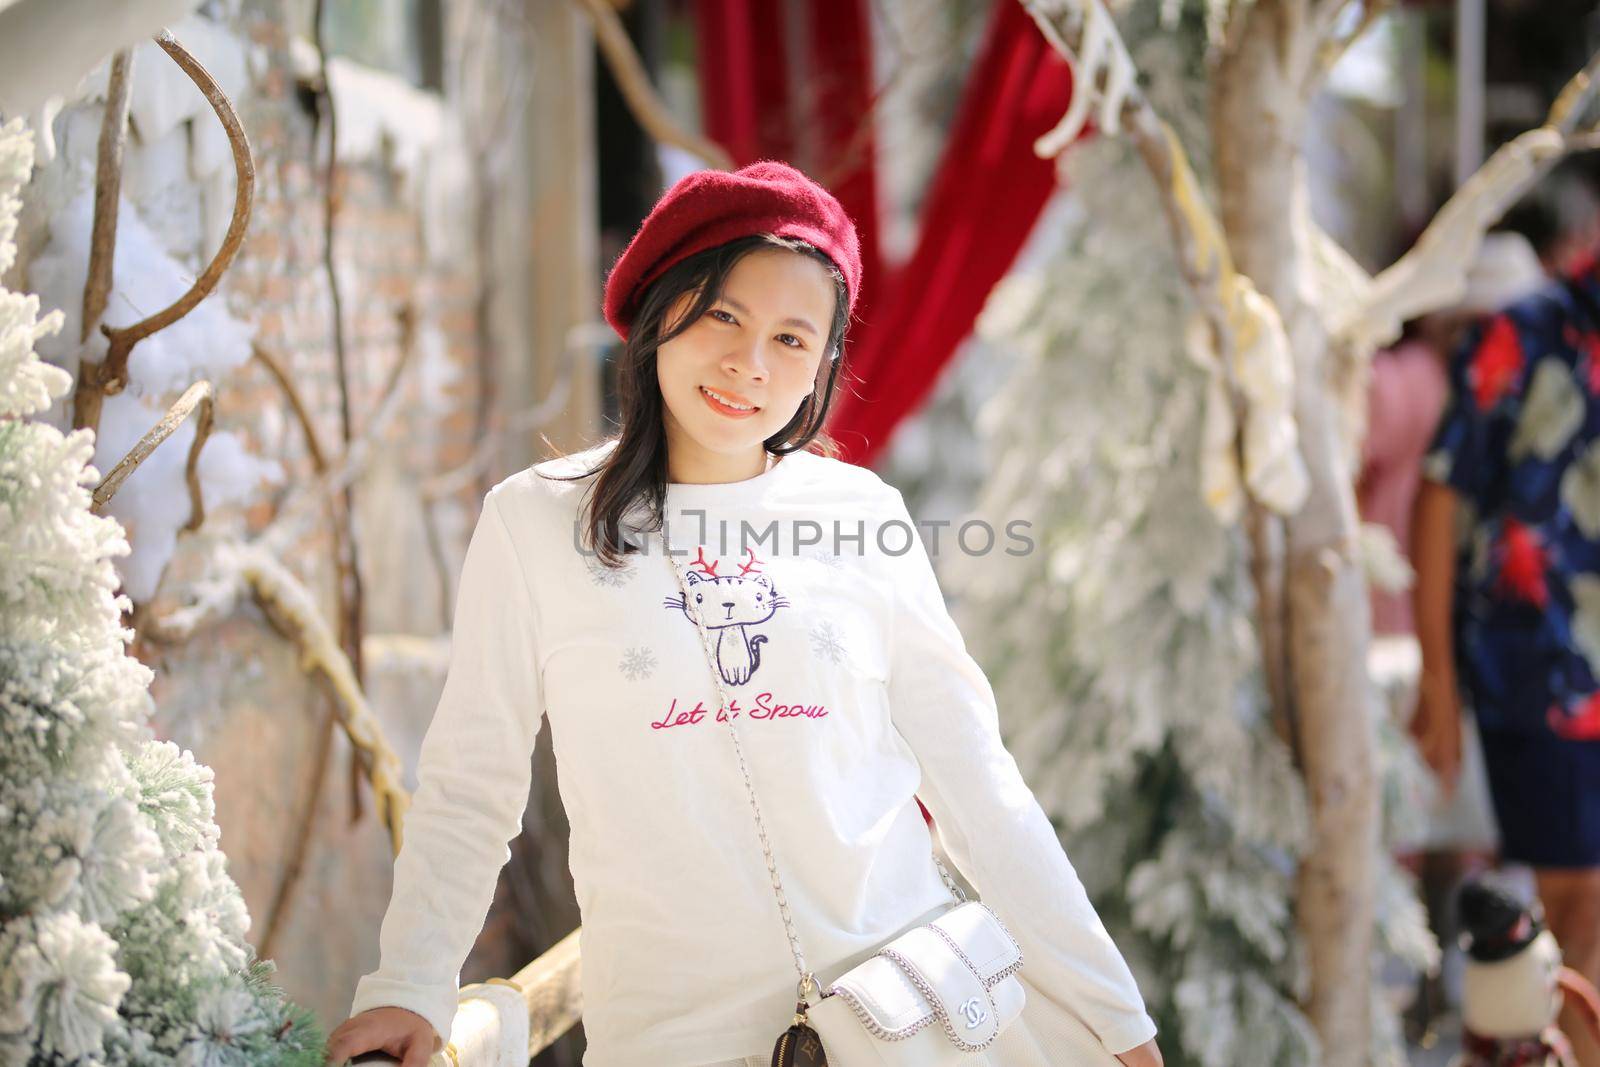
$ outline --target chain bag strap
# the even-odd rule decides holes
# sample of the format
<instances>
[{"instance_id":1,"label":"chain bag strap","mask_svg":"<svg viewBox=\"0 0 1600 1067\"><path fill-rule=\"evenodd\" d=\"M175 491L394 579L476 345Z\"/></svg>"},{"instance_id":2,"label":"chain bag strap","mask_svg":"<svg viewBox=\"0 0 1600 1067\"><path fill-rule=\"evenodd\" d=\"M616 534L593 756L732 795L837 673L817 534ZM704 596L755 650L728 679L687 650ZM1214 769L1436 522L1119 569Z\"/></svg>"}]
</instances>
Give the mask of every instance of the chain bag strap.
<instances>
[{"instance_id":1,"label":"chain bag strap","mask_svg":"<svg viewBox=\"0 0 1600 1067\"><path fill-rule=\"evenodd\" d=\"M1005 983L1021 966L1021 951L995 915L986 906L974 901L970 906L982 911L975 926L972 917L950 912L937 920L909 931L875 957L843 976L834 989L843 994L837 1000L848 1000L860 1022L862 1040L870 1040L866 1035L896 1041L920 1030L932 1028L927 1026L937 1017L953 1044L935 1051L940 1054L950 1048L961 1053L985 1046L994 1039L995 1033L1021 1011L1021 987L1014 982ZM812 997L822 997L822 989L806 962L800 939L784 888L760 804L755 799L755 785L730 710L733 703L722 675L707 627L694 605L694 594L682 565L667 542L666 528L661 529L661 545L683 592L683 611L695 625L722 707L716 715L728 725L728 734L733 740L734 757L738 757L739 768L755 822L755 833L762 843L762 853L766 858L766 871L773 882L773 895L776 899L798 976L794 1021L773 1047L773 1067L803 1067L807 1064L827 1065L822 1049L822 1042L808 1020ZM956 1011L989 1023L989 1016L1005 1016L1005 1021L989 1025L989 1039L980 1045L967 1045L957 1034L949 1017L953 1013L942 1004L941 990L935 989L925 975L934 965L920 968L900 951L912 948L905 940L928 931L951 949L971 971L981 994L968 997ZM914 1022L904 1033L893 1033L869 1015L863 1002L871 997L859 997L858 992L869 992L860 974L881 958L893 961L903 968L911 986L924 995L936 1013ZM994 934L995 927L1008 945L998 952L988 952L986 959L995 962L985 968L977 968L962 949L962 938L970 941ZM957 911L968 901L937 852L933 854L933 861L957 906ZM998 1002L990 989L1006 998L1002 1009L997 1009ZM904 989L907 983L894 976L893 984ZM978 1000L987 1001L989 1012L979 1004ZM859 1035L849 1033L851 1044ZM909 1052L914 1043L905 1043ZM927 1065L934 1061L922 1059ZM923 1040L914 1044L922 1047ZM869 972L866 982L873 978Z\"/></svg>"}]
</instances>

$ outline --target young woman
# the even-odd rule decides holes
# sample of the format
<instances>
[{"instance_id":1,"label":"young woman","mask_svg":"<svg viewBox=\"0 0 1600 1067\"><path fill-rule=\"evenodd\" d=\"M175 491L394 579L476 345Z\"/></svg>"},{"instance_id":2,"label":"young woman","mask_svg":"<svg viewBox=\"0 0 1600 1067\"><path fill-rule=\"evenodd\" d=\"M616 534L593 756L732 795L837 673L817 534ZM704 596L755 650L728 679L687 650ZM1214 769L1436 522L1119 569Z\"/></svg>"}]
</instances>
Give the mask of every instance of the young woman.
<instances>
[{"instance_id":1,"label":"young woman","mask_svg":"<svg viewBox=\"0 0 1600 1067\"><path fill-rule=\"evenodd\" d=\"M947 612L929 558L899 493L868 470L829 457L820 431L836 386L860 275L855 229L833 196L787 164L763 161L731 174L706 170L685 178L663 196L607 279L606 315L626 342L620 369L621 432L614 441L513 474L489 491L463 563L447 680L422 750L377 969L359 980L350 1018L330 1038L333 1059L380 1047L419 1067L451 1029L461 964L481 927L510 839L520 831L535 735L548 715L571 832L570 865L580 906L585 1067L736 1067L766 1063L795 1006L795 946L824 986L901 931L927 921L951 904L917 797L927 806L948 854L1023 948L1031 1055L1007 1029L988 1053L995 1067L1046 1067L1051 1010L1082 1021L1128 1067L1159 1067L1153 1025L1129 970L1095 913L1051 826L1000 740L994 694ZM768 863L728 726L737 732L793 924L781 920Z\"/></svg>"}]
</instances>

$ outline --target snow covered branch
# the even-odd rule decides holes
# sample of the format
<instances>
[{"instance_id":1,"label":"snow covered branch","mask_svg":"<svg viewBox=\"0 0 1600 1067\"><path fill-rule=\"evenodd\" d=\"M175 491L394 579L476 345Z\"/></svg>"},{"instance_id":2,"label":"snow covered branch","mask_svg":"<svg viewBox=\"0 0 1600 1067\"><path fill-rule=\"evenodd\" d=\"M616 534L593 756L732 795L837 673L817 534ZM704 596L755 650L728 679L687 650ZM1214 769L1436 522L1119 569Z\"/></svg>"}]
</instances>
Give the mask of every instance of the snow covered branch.
<instances>
[{"instance_id":1,"label":"snow covered branch","mask_svg":"<svg viewBox=\"0 0 1600 1067\"><path fill-rule=\"evenodd\" d=\"M398 853L401 842L401 823L410 798L401 782L401 762L385 739L350 662L316 604L310 590L279 559L254 544L227 548L235 568L269 618L301 651L301 666L309 673L320 673L329 683L344 730L362 757L379 807L379 814L390 831L393 850Z\"/></svg>"},{"instance_id":2,"label":"snow covered branch","mask_svg":"<svg viewBox=\"0 0 1600 1067\"><path fill-rule=\"evenodd\" d=\"M401 384L411 348L406 345L389 376L378 408L360 436L336 463L330 464L322 453L307 418L302 424L309 430L308 446L320 454L314 462L318 473L290 496L264 531L244 547L279 556L290 550L304 531L317 507L355 481L364 469L373 443L383 435L398 409ZM203 625L231 613L244 584L238 570L222 565L211 578L198 582L190 591L196 595L191 602L160 617L150 617L138 628L141 635L162 644L176 644L187 640ZM287 381L278 365L265 350L258 347L256 353L280 380Z\"/></svg>"},{"instance_id":3,"label":"snow covered branch","mask_svg":"<svg viewBox=\"0 0 1600 1067\"><path fill-rule=\"evenodd\" d=\"M82 363L74 399L74 427L98 428L103 397L121 392L128 382L128 361L135 344L184 317L213 291L241 245L250 215L255 176L248 141L231 102L206 69L165 30L154 39L203 92L224 127L234 155L237 182L234 214L220 249L188 290L174 303L139 322L124 328L100 327L110 343L105 359L99 363Z\"/></svg>"},{"instance_id":4,"label":"snow covered branch","mask_svg":"<svg viewBox=\"0 0 1600 1067\"><path fill-rule=\"evenodd\" d=\"M386 381L377 408L361 434L339 458L329 461L305 410L285 371L268 350L258 344L252 351L285 390L306 434L316 476L300 485L278 511L270 525L244 547L279 556L292 548L320 506L357 480L364 469L374 443L383 436L399 408L404 371L410 366L414 346L405 343ZM163 616L149 619L140 633L165 645L185 641L203 624L230 613L243 586L239 572L225 566L213 577L193 587L198 596L190 603Z\"/></svg>"}]
</instances>

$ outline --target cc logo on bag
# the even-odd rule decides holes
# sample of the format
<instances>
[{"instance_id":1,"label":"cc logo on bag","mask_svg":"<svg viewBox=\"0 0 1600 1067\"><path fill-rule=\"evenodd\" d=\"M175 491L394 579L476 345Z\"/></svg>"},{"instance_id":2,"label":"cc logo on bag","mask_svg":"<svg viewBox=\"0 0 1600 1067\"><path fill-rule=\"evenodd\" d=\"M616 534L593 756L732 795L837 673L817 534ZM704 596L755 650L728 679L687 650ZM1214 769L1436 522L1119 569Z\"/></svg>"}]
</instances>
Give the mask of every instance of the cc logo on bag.
<instances>
[{"instance_id":1,"label":"cc logo on bag","mask_svg":"<svg viewBox=\"0 0 1600 1067\"><path fill-rule=\"evenodd\" d=\"M987 1012L983 1009L981 998L973 995L958 1008L967 1020L966 1025L968 1029L976 1028L984 1022L988 1016Z\"/></svg>"}]
</instances>

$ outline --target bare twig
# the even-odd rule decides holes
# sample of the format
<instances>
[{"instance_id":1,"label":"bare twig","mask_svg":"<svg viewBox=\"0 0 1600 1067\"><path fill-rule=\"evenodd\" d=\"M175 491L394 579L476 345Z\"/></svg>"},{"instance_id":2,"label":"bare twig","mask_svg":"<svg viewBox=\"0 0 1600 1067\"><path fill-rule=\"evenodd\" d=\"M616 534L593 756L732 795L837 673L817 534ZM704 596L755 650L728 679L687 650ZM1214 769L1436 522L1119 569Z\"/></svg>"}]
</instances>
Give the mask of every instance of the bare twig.
<instances>
[{"instance_id":1,"label":"bare twig","mask_svg":"<svg viewBox=\"0 0 1600 1067\"><path fill-rule=\"evenodd\" d=\"M453 596L451 569L446 559L437 517L437 508L440 501L468 489L491 464L508 440L542 426L562 411L570 394L575 371L585 347L583 337L588 329L601 329L596 323L576 326L570 332L557 379L548 395L537 404L515 415L503 425L483 435L473 453L464 463L424 480L419 493L425 535L440 594L441 624L448 628Z\"/></svg>"},{"instance_id":2,"label":"bare twig","mask_svg":"<svg viewBox=\"0 0 1600 1067\"><path fill-rule=\"evenodd\" d=\"M727 152L715 143L684 130L671 115L650 83L646 72L614 7L600 0L575 0L592 16L599 46L626 102L642 129L660 143L674 145L699 157L707 166L721 170L733 170L733 161Z\"/></svg>"},{"instance_id":3,"label":"bare twig","mask_svg":"<svg viewBox=\"0 0 1600 1067\"><path fill-rule=\"evenodd\" d=\"M342 310L342 293L335 265L336 220L338 204L338 114L328 70L328 52L324 34L325 0L316 0L313 16L313 34L319 60L321 113L328 127L328 152L324 175L323 262L330 299L340 410L341 436L347 452L355 436L350 391L347 345ZM361 657L364 599L358 549L353 532L354 499L352 486L348 483L341 489L343 520L334 522L334 538L340 643L351 660L358 679L364 676ZM352 788L355 805L360 803Z\"/></svg>"},{"instance_id":4,"label":"bare twig","mask_svg":"<svg viewBox=\"0 0 1600 1067\"><path fill-rule=\"evenodd\" d=\"M564 365L550 393L535 405L513 416L482 440L468 459L456 467L432 476L422 483L420 494L425 501L432 502L464 490L490 465L509 439L542 426L561 412L567 401L572 385L574 360L568 360Z\"/></svg>"},{"instance_id":5,"label":"bare twig","mask_svg":"<svg viewBox=\"0 0 1600 1067\"><path fill-rule=\"evenodd\" d=\"M276 938L282 928L303 871L322 794L322 784L326 779L340 717L336 699L325 691L320 702L325 708L315 729L316 742L304 786L295 792L296 809L293 815L293 828L277 883L261 923L260 940L256 950L267 959L274 955ZM275 621L281 633L284 627Z\"/></svg>"},{"instance_id":6,"label":"bare twig","mask_svg":"<svg viewBox=\"0 0 1600 1067\"><path fill-rule=\"evenodd\" d=\"M1209 210L1187 159L1172 130L1141 97L1127 117L1131 139L1162 194L1160 198L1176 248L1181 272L1213 332L1224 373L1231 373L1232 332L1225 295L1235 273L1231 252L1214 215ZM1230 390L1237 393L1237 384L1230 382Z\"/></svg>"},{"instance_id":7,"label":"bare twig","mask_svg":"<svg viewBox=\"0 0 1600 1067\"><path fill-rule=\"evenodd\" d=\"M103 363L86 363L81 367L75 397L74 427L97 428L103 397L120 393L127 383L127 369L130 352L139 341L180 320L213 291L241 245L248 223L253 196L255 172L248 141L231 102L209 73L168 31L162 31L154 39L204 93L225 129L234 155L236 171L236 198L232 220L217 253L187 291L172 305L127 328L100 327L110 343Z\"/></svg>"},{"instance_id":8,"label":"bare twig","mask_svg":"<svg viewBox=\"0 0 1600 1067\"><path fill-rule=\"evenodd\" d=\"M303 532L312 510L331 495L341 493L363 474L372 447L382 436L398 411L404 373L413 363L414 346L408 343L403 346L386 382L378 407L358 438L321 473L299 488L279 509L271 524L258 538L262 545L275 554L286 551Z\"/></svg>"},{"instance_id":9,"label":"bare twig","mask_svg":"<svg viewBox=\"0 0 1600 1067\"><path fill-rule=\"evenodd\" d=\"M317 738L305 787L298 791L299 803L293 818L294 829L286 853L286 858L262 924L263 929L259 951L269 956L285 917L302 872L333 749L333 740L339 717L333 702L329 700L316 730ZM320 473L326 470L327 459L314 425L298 391L278 360L260 342L252 345L252 353L268 370L286 396L301 428L314 471ZM337 528L340 510L335 499L328 498L327 503L330 524Z\"/></svg>"},{"instance_id":10,"label":"bare twig","mask_svg":"<svg viewBox=\"0 0 1600 1067\"><path fill-rule=\"evenodd\" d=\"M297 389L277 358L257 341L252 346L252 355L264 365L286 396L302 430L314 470L320 473L327 469L326 455L308 411Z\"/></svg>"},{"instance_id":11,"label":"bare twig","mask_svg":"<svg viewBox=\"0 0 1600 1067\"><path fill-rule=\"evenodd\" d=\"M147 604L136 604L133 627L141 640L168 647L180 645L192 639L200 626L230 616L244 587L233 573L224 573L195 581L185 592L192 597L190 602L159 617L148 610Z\"/></svg>"},{"instance_id":12,"label":"bare twig","mask_svg":"<svg viewBox=\"0 0 1600 1067\"><path fill-rule=\"evenodd\" d=\"M338 198L338 112L328 68L329 55L325 35L325 0L316 0L313 11L313 37L318 56L320 116L326 120L328 145L324 185L324 237L323 260L330 300L340 407L341 437L347 451L355 435L352 409L342 293L335 265L335 241ZM361 639L364 631L364 591L354 527L355 504L353 486L346 483L340 494L340 505L332 524L339 642L359 683L365 678ZM362 801L359 786L359 768L353 760L347 782L352 820L361 817ZM323 732L322 746L331 743L331 719ZM320 792L322 781L320 777L313 785L313 794ZM315 154L317 138L313 136L312 150Z\"/></svg>"},{"instance_id":13,"label":"bare twig","mask_svg":"<svg viewBox=\"0 0 1600 1067\"><path fill-rule=\"evenodd\" d=\"M174 432L198 405L201 410L194 441L191 446L186 474L190 485L192 512L190 522L184 529L196 529L203 517L195 466L199 451L210 431L212 420L213 389L208 381L202 380L191 385L166 413L111 470L95 489L92 496L91 510L99 514L128 477L154 450Z\"/></svg>"},{"instance_id":14,"label":"bare twig","mask_svg":"<svg viewBox=\"0 0 1600 1067\"><path fill-rule=\"evenodd\" d=\"M353 775L368 778L377 800L379 816L389 828L393 851L399 852L401 819L408 800L399 784L399 763L369 709L356 662L344 651L345 635L330 632L309 591L277 557L259 550L243 554L242 577L249 583L258 604L280 632L298 645L306 668L319 671L328 683L333 705L316 729L317 740L310 773L296 816L286 858L265 918L262 953L266 953L288 912L308 853L333 747L333 735L342 725L352 744ZM342 534L348 538L354 533L346 525ZM335 510L336 536L341 531Z\"/></svg>"},{"instance_id":15,"label":"bare twig","mask_svg":"<svg viewBox=\"0 0 1600 1067\"><path fill-rule=\"evenodd\" d=\"M89 266L85 288L79 343L86 341L104 313L113 279L113 266L120 187L130 99L132 51L124 48L114 55L110 71L104 112L98 147L95 195Z\"/></svg>"},{"instance_id":16,"label":"bare twig","mask_svg":"<svg viewBox=\"0 0 1600 1067\"><path fill-rule=\"evenodd\" d=\"M332 714L320 726L307 792L307 803L301 808L286 862L278 876L278 885L267 913L266 928L274 932L285 914L299 880L302 858L307 851L326 775L334 729L341 723L349 734L353 719L346 713L343 718ZM400 353L389 375L376 414L358 442L361 457L365 459L365 447L378 438L397 409L400 385L414 350L414 312L409 305L397 312L400 325ZM335 537L352 537L348 513L337 506L342 493L346 498L355 475L341 483L333 477L339 470L331 472L324 466L314 485L321 488L312 499L320 499L330 511ZM398 816L391 817L380 777L373 777L373 756L363 751L357 736L351 734L356 749L352 753L352 790L364 776L370 780L378 799L379 813L390 824L390 833L398 833ZM336 655L350 677L344 682L340 672L329 673L336 691L343 686L356 696L360 695L365 684L357 670L357 662L365 662L365 656L353 657L343 648L345 636L341 633ZM253 544L271 545L269 534L278 527L276 522ZM265 560L277 560L277 555L267 550L260 555ZM293 574L279 564L284 579L293 579ZM356 697L347 695L342 697L347 708ZM360 814L360 806L354 805L355 818ZM375 733L376 738L381 743L383 734ZM344 461L349 462L352 457L348 452ZM318 633L327 628L323 624Z\"/></svg>"},{"instance_id":17,"label":"bare twig","mask_svg":"<svg viewBox=\"0 0 1600 1067\"><path fill-rule=\"evenodd\" d=\"M560 413L573 389L573 378L587 346L586 339L590 329L602 334L603 326L583 322L568 333L562 363L548 395L540 402L514 415L502 426L480 442L466 462L428 478L422 485L422 500L435 501L465 490L487 469L510 438L534 430Z\"/></svg>"},{"instance_id":18,"label":"bare twig","mask_svg":"<svg viewBox=\"0 0 1600 1067\"><path fill-rule=\"evenodd\" d=\"M339 201L337 185L338 173L338 113L332 93L332 85L328 69L328 54L324 36L324 0L317 0L313 15L313 32L319 60L319 119L327 128L328 154L324 167L323 208L323 265L331 302L331 324L339 389L342 438L347 448L353 437L353 424L348 381L348 356L342 311L342 291L335 265L336 220ZM317 151L314 137L311 151Z\"/></svg>"},{"instance_id":19,"label":"bare twig","mask_svg":"<svg viewBox=\"0 0 1600 1067\"><path fill-rule=\"evenodd\" d=\"M399 388L412 348L406 346L386 382L383 397L373 419L347 453L334 462L322 461L314 478L298 486L265 529L249 543L273 555L289 552L303 533L315 507L337 501L337 494L362 474L372 444L383 435L398 408ZM194 589L199 595L191 603L150 621L140 635L157 643L171 645L189 640L199 627L231 613L241 588L236 579L225 576L197 583ZM282 369L269 355L267 365L280 374ZM308 421L305 425L314 441L315 437Z\"/></svg>"},{"instance_id":20,"label":"bare twig","mask_svg":"<svg viewBox=\"0 0 1600 1067\"><path fill-rule=\"evenodd\" d=\"M199 413L195 435L191 443L185 466L185 478L191 502L191 516L181 530L188 532L196 530L203 524L205 517L204 501L199 478L198 465L202 450L212 431L214 423L214 406L212 389L209 383L203 381L184 394L186 398L204 384L205 390L200 399Z\"/></svg>"},{"instance_id":21,"label":"bare twig","mask_svg":"<svg viewBox=\"0 0 1600 1067\"><path fill-rule=\"evenodd\" d=\"M277 885L264 918L260 950L267 955L287 912L307 854L333 747L333 737L338 721L337 711L330 702L316 731L317 737L306 787L300 791L301 801L294 817L294 829ZM310 416L292 380L275 357L259 343L253 346L253 353L267 368L287 397L301 427L314 470L319 474L327 470L327 459ZM336 497L325 498L329 521L337 538L340 511Z\"/></svg>"}]
</instances>

